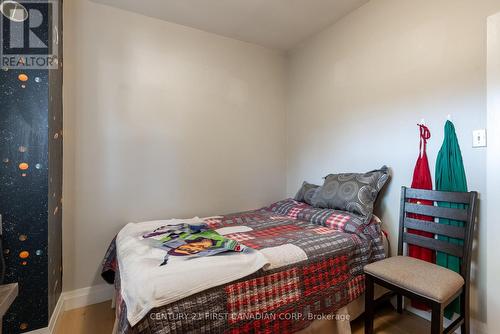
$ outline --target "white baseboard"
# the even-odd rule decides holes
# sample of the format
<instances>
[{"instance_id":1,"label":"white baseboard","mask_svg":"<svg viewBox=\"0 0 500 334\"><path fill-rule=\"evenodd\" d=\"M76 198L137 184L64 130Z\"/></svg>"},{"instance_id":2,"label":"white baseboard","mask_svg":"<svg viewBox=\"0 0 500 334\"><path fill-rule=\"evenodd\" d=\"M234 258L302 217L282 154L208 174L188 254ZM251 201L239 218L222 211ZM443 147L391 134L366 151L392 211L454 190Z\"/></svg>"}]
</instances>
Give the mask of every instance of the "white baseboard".
<instances>
[{"instance_id":1,"label":"white baseboard","mask_svg":"<svg viewBox=\"0 0 500 334\"><path fill-rule=\"evenodd\" d=\"M112 299L114 292L114 286L106 284L101 284L103 285L98 285L79 289L71 291L63 292L62 294L64 302L64 309L65 311L86 306L103 302Z\"/></svg>"},{"instance_id":2,"label":"white baseboard","mask_svg":"<svg viewBox=\"0 0 500 334\"><path fill-rule=\"evenodd\" d=\"M488 334L487 331L487 327L486 323L473 319L471 319L471 334ZM416 315L429 321L431 321L431 313L426 311L424 311L414 308L409 305L406 305L405 309L409 312ZM456 314L455 317L451 320L445 318L444 321L444 326L446 326L450 325L452 321L456 319ZM454 332L456 333L460 333L460 329Z\"/></svg>"},{"instance_id":3,"label":"white baseboard","mask_svg":"<svg viewBox=\"0 0 500 334\"><path fill-rule=\"evenodd\" d=\"M27 334L53 334L59 320L64 311L66 311L99 303L112 299L114 292L113 285L103 284L70 291L64 292L60 296L50 320L48 327L43 328L28 332Z\"/></svg>"}]
</instances>

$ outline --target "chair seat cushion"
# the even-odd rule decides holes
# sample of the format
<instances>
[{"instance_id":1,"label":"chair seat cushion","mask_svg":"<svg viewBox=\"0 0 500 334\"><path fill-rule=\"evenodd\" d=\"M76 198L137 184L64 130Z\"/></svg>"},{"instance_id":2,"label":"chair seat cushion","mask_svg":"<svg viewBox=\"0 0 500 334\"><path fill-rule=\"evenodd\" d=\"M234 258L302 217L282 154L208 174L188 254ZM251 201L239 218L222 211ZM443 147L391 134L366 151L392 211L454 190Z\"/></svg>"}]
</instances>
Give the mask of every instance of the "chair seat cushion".
<instances>
[{"instance_id":1,"label":"chair seat cushion","mask_svg":"<svg viewBox=\"0 0 500 334\"><path fill-rule=\"evenodd\" d=\"M365 273L373 276L419 295L437 302L442 303L446 301L459 291L464 284L464 280L460 274L440 266L407 256L395 256L366 265L364 268Z\"/></svg>"}]
</instances>

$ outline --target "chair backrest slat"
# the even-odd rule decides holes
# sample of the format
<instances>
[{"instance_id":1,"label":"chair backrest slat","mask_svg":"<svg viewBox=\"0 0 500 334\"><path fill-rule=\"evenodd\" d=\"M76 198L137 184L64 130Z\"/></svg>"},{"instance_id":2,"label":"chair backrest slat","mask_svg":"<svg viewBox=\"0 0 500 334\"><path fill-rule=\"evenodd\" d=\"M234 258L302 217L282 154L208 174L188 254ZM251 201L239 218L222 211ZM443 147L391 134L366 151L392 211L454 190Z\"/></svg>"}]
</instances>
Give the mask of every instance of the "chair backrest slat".
<instances>
[{"instance_id":1,"label":"chair backrest slat","mask_svg":"<svg viewBox=\"0 0 500 334\"><path fill-rule=\"evenodd\" d=\"M449 202L465 204L469 204L470 200L470 193L464 192L448 192L428 190L408 188L406 190L406 197L419 200L429 200L437 202Z\"/></svg>"},{"instance_id":2,"label":"chair backrest slat","mask_svg":"<svg viewBox=\"0 0 500 334\"><path fill-rule=\"evenodd\" d=\"M400 218L398 250L398 255L403 255L404 243L414 245L449 254L460 258L460 273L467 282L470 277L470 267L473 235L477 206L477 192L448 192L414 189L402 187L401 195ZM414 215L420 215L429 217L461 222L457 224L450 224L424 220L425 219ZM464 208L456 208L436 206L436 202L442 202L458 204ZM407 229L429 232L433 236L417 235ZM433 202L433 206L418 203L419 200ZM436 238L435 235L454 239L449 241L445 238Z\"/></svg>"},{"instance_id":3,"label":"chair backrest slat","mask_svg":"<svg viewBox=\"0 0 500 334\"><path fill-rule=\"evenodd\" d=\"M405 206L405 212L418 214L440 218L444 218L454 220L466 222L468 217L468 212L463 209L450 208L444 207L440 207L428 205L424 205L413 203L406 203Z\"/></svg>"},{"instance_id":4,"label":"chair backrest slat","mask_svg":"<svg viewBox=\"0 0 500 334\"><path fill-rule=\"evenodd\" d=\"M421 231L428 232L440 235L465 240L466 230L464 227L460 227L451 225L439 224L432 221L425 221L417 219L405 217L404 227L408 228Z\"/></svg>"},{"instance_id":5,"label":"chair backrest slat","mask_svg":"<svg viewBox=\"0 0 500 334\"><path fill-rule=\"evenodd\" d=\"M448 242L422 236L414 234L407 233L405 232L403 241L407 243L431 249L449 254L455 256L462 258L464 253L463 246L459 245L452 244Z\"/></svg>"}]
</instances>

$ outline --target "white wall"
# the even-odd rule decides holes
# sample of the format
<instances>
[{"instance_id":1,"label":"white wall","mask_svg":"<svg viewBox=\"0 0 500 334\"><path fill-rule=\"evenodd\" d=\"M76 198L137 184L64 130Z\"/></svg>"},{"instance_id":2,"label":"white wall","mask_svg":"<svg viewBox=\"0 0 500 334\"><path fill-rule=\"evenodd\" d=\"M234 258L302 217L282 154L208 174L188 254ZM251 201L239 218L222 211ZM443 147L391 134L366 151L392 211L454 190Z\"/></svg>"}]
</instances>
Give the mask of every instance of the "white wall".
<instances>
[{"instance_id":1,"label":"white wall","mask_svg":"<svg viewBox=\"0 0 500 334\"><path fill-rule=\"evenodd\" d=\"M500 287L498 283L500 275L500 264L498 260L500 253L498 249L498 237L500 234L500 224L498 224L498 207L497 205L500 201L500 192L498 186L500 183L500 175L498 172L500 168L500 133L499 129L500 125L500 13L488 18L488 61L487 65L488 99L488 111L487 115L488 129L487 174L487 201L488 203L486 215L488 223L487 230L487 280L488 302L487 306L488 322L488 333L500 333L500 321L497 320L500 313Z\"/></svg>"},{"instance_id":2,"label":"white wall","mask_svg":"<svg viewBox=\"0 0 500 334\"><path fill-rule=\"evenodd\" d=\"M283 198L285 191L285 60L283 56L267 49L83 0L65 1L64 23L64 119L64 291L103 283L99 276L100 263L109 242L124 224L131 221L178 217L202 216L255 208Z\"/></svg>"},{"instance_id":3,"label":"white wall","mask_svg":"<svg viewBox=\"0 0 500 334\"><path fill-rule=\"evenodd\" d=\"M386 164L393 169L393 177L379 211L396 247L400 187L411 183L412 173L418 152L418 130L416 124L424 117L432 133L428 149L432 172L443 137L443 128L447 115L451 114L460 141L470 188L484 195L486 188L486 149L472 149L471 130L486 127L486 17L500 10L500 2L493 0L472 1L468 0L373 0L291 53L289 68L287 127L287 193L292 196L303 180L320 183L322 177L331 172L354 171L367 171ZM486 321L486 221L481 219L475 251L472 303L473 317L482 322ZM485 208L481 206L480 213L484 218Z\"/></svg>"}]
</instances>

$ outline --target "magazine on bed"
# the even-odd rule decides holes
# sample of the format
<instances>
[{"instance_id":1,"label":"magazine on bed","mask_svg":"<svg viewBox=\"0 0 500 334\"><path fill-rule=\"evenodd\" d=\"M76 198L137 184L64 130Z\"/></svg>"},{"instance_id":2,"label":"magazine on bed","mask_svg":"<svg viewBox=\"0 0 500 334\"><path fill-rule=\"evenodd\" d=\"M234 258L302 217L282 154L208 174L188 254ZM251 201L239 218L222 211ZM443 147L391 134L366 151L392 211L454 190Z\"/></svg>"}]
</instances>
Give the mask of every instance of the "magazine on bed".
<instances>
[{"instance_id":1,"label":"magazine on bed","mask_svg":"<svg viewBox=\"0 0 500 334\"><path fill-rule=\"evenodd\" d=\"M143 234L142 239L150 242L153 246L167 251L164 260L160 266L166 265L172 255L173 256L185 259L196 257L210 256L229 251L242 252L247 248L236 241L224 237L213 230L209 230L205 224L195 225L180 223L182 224L162 226L149 233Z\"/></svg>"}]
</instances>

